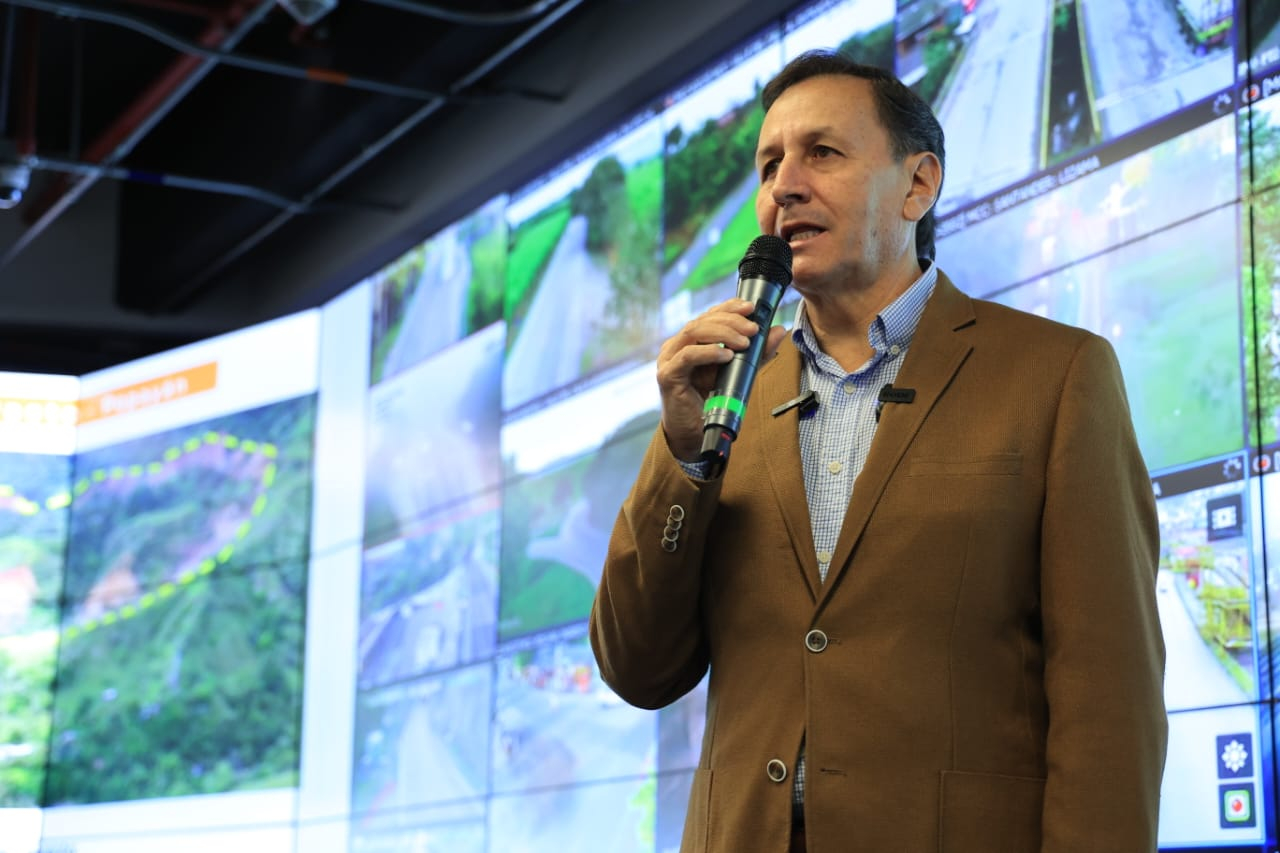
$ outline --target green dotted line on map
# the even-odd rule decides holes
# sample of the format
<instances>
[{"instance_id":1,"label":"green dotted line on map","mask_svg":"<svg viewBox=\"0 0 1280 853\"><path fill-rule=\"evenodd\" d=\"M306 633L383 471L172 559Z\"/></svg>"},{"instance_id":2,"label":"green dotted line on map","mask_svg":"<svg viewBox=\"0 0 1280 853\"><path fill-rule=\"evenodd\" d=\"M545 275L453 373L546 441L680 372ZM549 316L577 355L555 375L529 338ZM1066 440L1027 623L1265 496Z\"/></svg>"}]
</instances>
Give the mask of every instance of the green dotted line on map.
<instances>
[{"instance_id":1,"label":"green dotted line on map","mask_svg":"<svg viewBox=\"0 0 1280 853\"><path fill-rule=\"evenodd\" d=\"M21 515L28 516L33 516L42 510L40 504L16 494L14 487L7 485L0 485L0 499L5 500L6 508Z\"/></svg>"},{"instance_id":2,"label":"green dotted line on map","mask_svg":"<svg viewBox=\"0 0 1280 853\"><path fill-rule=\"evenodd\" d=\"M97 484L162 473L166 466L203 447L217 445L249 455L260 455L272 461L278 456L277 447L272 443L241 439L232 435L209 431L166 450L159 461L148 463L97 469L74 484L71 490L50 496L44 503L44 508L50 510L66 508ZM252 520L263 514L267 501L267 492L274 483L277 470L276 462L266 464L261 477L262 493L258 495L251 509L252 519L242 522L237 528L234 541L223 546L212 556L205 558L196 568L186 570L174 580L162 583L153 591L145 593L135 602L124 605L82 624L65 628L63 635L66 639L130 618L171 597L181 589L210 574L231 559L235 550L235 543L245 538L252 527ZM34 515L42 509L39 504L16 495L12 486L0 486L0 498L10 498L9 507L23 515Z\"/></svg>"}]
</instances>

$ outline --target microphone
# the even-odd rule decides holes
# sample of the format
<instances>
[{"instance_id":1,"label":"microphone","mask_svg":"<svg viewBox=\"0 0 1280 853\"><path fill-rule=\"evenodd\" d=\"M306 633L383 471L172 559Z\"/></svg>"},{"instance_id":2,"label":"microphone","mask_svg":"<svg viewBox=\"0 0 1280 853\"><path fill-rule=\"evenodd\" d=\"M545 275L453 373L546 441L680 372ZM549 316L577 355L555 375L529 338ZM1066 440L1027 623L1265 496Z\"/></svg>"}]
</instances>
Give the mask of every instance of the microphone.
<instances>
[{"instance_id":1,"label":"microphone","mask_svg":"<svg viewBox=\"0 0 1280 853\"><path fill-rule=\"evenodd\" d=\"M803 419L810 416L817 410L819 403L816 394L813 390L808 390L802 394L774 408L771 413L774 418L778 417L793 409L798 409L799 417Z\"/></svg>"},{"instance_id":2,"label":"microphone","mask_svg":"<svg viewBox=\"0 0 1280 853\"><path fill-rule=\"evenodd\" d=\"M891 382L883 386L878 396L878 401L875 411L875 421L879 422L883 408L887 403L910 404L914 401L916 390L911 388L895 388Z\"/></svg>"},{"instance_id":3,"label":"microphone","mask_svg":"<svg viewBox=\"0 0 1280 853\"><path fill-rule=\"evenodd\" d=\"M726 466L731 445L738 435L749 394L754 381L772 320L786 288L792 281L792 254L789 244L782 238L770 235L763 235L754 239L739 265L738 297L756 304L748 318L758 323L758 333L751 337L745 350L736 352L732 360L722 366L718 372L714 390L704 404L704 436L700 458L709 465L710 476L717 476Z\"/></svg>"}]
</instances>

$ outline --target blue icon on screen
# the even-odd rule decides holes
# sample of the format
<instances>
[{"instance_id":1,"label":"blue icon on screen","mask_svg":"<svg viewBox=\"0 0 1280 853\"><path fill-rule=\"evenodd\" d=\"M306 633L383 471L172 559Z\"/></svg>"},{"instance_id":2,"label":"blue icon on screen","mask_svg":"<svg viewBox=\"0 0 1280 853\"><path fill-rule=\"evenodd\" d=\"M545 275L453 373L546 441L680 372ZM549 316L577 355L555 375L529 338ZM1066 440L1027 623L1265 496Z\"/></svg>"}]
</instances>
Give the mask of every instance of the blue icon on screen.
<instances>
[{"instance_id":1,"label":"blue icon on screen","mask_svg":"<svg viewBox=\"0 0 1280 853\"><path fill-rule=\"evenodd\" d=\"M1216 740L1218 776L1223 779L1232 779L1252 777L1254 772L1252 735L1247 732L1217 736Z\"/></svg>"}]
</instances>

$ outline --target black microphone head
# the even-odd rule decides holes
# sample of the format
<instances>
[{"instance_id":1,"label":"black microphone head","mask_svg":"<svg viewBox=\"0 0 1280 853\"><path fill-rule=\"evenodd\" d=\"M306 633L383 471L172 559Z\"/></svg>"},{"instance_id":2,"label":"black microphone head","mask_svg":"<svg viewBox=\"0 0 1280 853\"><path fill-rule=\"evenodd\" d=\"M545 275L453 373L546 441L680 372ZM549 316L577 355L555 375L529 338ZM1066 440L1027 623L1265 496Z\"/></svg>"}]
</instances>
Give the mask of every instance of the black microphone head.
<instances>
[{"instance_id":1,"label":"black microphone head","mask_svg":"<svg viewBox=\"0 0 1280 853\"><path fill-rule=\"evenodd\" d=\"M788 286L792 279L792 253L789 243L782 238L772 235L761 235L753 240L739 265L739 278L754 278L761 277Z\"/></svg>"}]
</instances>

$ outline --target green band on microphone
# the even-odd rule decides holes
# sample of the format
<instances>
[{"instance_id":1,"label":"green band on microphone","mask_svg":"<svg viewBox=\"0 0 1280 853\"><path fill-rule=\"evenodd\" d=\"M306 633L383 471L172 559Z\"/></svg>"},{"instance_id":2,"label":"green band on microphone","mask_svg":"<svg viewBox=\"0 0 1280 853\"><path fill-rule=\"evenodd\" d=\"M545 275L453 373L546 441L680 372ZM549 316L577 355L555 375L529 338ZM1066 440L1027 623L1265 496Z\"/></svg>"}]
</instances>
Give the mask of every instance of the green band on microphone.
<instances>
[{"instance_id":1,"label":"green band on microphone","mask_svg":"<svg viewBox=\"0 0 1280 853\"><path fill-rule=\"evenodd\" d=\"M742 401L726 395L709 397L706 401L704 407L704 412L709 412L717 408L724 408L740 416L743 416L745 407Z\"/></svg>"}]
</instances>

